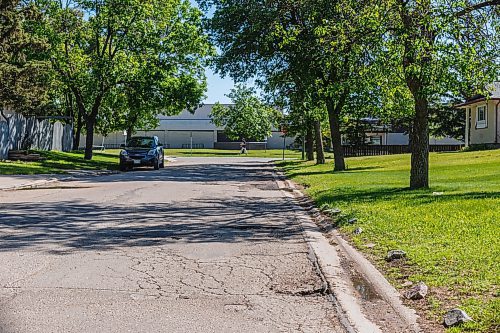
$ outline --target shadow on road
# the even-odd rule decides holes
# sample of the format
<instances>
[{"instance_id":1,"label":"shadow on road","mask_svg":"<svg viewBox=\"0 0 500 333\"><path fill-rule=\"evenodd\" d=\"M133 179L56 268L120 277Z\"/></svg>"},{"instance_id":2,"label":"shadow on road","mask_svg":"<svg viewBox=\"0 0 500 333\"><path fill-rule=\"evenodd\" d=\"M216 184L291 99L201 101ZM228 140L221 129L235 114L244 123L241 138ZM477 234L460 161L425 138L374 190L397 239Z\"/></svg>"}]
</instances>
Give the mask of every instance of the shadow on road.
<instances>
[{"instance_id":1,"label":"shadow on road","mask_svg":"<svg viewBox=\"0 0 500 333\"><path fill-rule=\"evenodd\" d=\"M47 247L59 249L62 254L66 251L92 249L106 250L124 246L143 246L164 244L178 241L199 243L206 242L235 242L255 240L291 239L300 235L300 231L291 221L287 222L282 216L293 210L283 198L269 199L242 197L237 197L230 201L212 200L195 200L188 202L165 204L148 204L137 206L86 204L71 202L45 203L41 205L30 203L17 203L9 204L0 210L0 251L27 248L40 248Z\"/></svg>"},{"instance_id":2,"label":"shadow on road","mask_svg":"<svg viewBox=\"0 0 500 333\"><path fill-rule=\"evenodd\" d=\"M225 181L240 181L244 182L258 180L272 179L271 174L263 175L262 170L270 170L271 164L260 161L244 161L246 162L226 163L219 163L181 164L167 165L166 168L159 171L152 170L149 168L142 168L112 176L99 178L99 182L147 181L161 181L184 182L201 182L205 183ZM91 177L88 181L95 181Z\"/></svg>"},{"instance_id":3,"label":"shadow on road","mask_svg":"<svg viewBox=\"0 0 500 333\"><path fill-rule=\"evenodd\" d=\"M72 201L34 203L30 202L19 202L0 205L0 251L26 248L64 252L75 250L96 249L106 250L124 246L143 246L163 244L174 242L238 242L252 240L280 240L300 237L301 233L294 223L292 218L284 218L287 214L292 216L293 207L283 196L269 197L253 197L249 194L235 192L230 199L204 197L196 199L163 203L136 203L129 205L117 203L108 203ZM270 164L265 161L226 161L174 164L161 171L137 171L108 176L99 177L98 183L121 182L137 182L148 181L204 183L235 182L244 193L247 188L255 188L263 190L277 190L278 188L272 177ZM171 187L166 186L167 190L175 191L175 184ZM96 182L94 177L82 182Z\"/></svg>"}]
</instances>

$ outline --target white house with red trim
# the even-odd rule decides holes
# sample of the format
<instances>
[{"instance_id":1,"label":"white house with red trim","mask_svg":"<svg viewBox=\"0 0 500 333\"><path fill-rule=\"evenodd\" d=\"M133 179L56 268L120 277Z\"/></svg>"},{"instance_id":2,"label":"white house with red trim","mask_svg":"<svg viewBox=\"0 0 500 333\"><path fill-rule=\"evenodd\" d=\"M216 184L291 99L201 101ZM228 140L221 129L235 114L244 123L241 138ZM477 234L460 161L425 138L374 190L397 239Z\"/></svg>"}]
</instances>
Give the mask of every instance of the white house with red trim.
<instances>
[{"instance_id":1,"label":"white house with red trim","mask_svg":"<svg viewBox=\"0 0 500 333\"><path fill-rule=\"evenodd\" d=\"M466 147L472 145L485 145L493 147L500 147L500 82L496 82L486 87L489 92L488 96L478 95L455 107L465 110L466 116L466 124L465 143Z\"/></svg>"}]
</instances>

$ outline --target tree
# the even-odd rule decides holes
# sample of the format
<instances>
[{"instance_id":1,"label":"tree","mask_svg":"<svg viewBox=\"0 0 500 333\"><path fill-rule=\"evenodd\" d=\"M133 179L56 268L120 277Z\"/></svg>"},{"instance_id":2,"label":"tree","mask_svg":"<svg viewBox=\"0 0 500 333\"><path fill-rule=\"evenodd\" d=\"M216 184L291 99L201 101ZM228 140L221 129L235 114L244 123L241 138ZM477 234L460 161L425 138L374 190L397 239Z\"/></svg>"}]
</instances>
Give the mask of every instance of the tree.
<instances>
[{"instance_id":1,"label":"tree","mask_svg":"<svg viewBox=\"0 0 500 333\"><path fill-rule=\"evenodd\" d=\"M104 105L108 102L113 101L119 90L123 93L140 93L135 87L148 87L155 96L154 101L162 100L162 106L170 105L169 112L180 112L186 108L194 108L201 98L205 80L203 68L205 58L211 54L212 49L201 29L201 13L186 1L176 0L83 0L79 1L67 1L64 5L58 1L37 1L44 9L47 14L44 29L52 46L52 63L62 82L73 94L78 112L84 120L86 132L85 159L92 159L93 136L98 119L110 119L110 114L102 114L106 111L114 111L113 105ZM180 88L194 84L198 88L185 91L186 95L196 92L195 96L184 98L179 102L171 98L181 95ZM131 98L127 98L127 102L143 101L139 95ZM133 102L128 104L129 109L138 111ZM159 112L158 103L149 109Z\"/></svg>"},{"instance_id":2,"label":"tree","mask_svg":"<svg viewBox=\"0 0 500 333\"><path fill-rule=\"evenodd\" d=\"M216 60L217 69L222 73L241 80L254 76L269 80L272 85L286 87L293 86L300 82L300 88L288 90L295 92L301 89L315 90L317 98L323 102L328 112L334 152L335 170L340 171L346 169L341 143L340 118L346 102L357 88L365 84L364 77L371 72L368 69L371 63L370 51L372 44L376 44L375 37L381 22L378 8L368 1L332 0L321 0L300 2L289 0L266 4L253 0L243 2L235 0L209 0L200 2L204 5L214 7L213 17L208 24L212 32L213 39L223 52Z\"/></svg>"},{"instance_id":3,"label":"tree","mask_svg":"<svg viewBox=\"0 0 500 333\"><path fill-rule=\"evenodd\" d=\"M321 121L319 120L315 120L314 123L315 140L316 148L317 164L325 164L326 162L324 153L323 140L321 126Z\"/></svg>"},{"instance_id":4,"label":"tree","mask_svg":"<svg viewBox=\"0 0 500 333\"><path fill-rule=\"evenodd\" d=\"M18 0L0 0L0 112L5 117L3 110L8 107L15 109L19 113L31 113L39 112L48 99L48 84L50 77L48 62L43 56L47 46L43 39L37 38L36 34L32 33L32 27L30 23L34 20L39 18L40 13L33 6L25 6Z\"/></svg>"},{"instance_id":5,"label":"tree","mask_svg":"<svg viewBox=\"0 0 500 333\"><path fill-rule=\"evenodd\" d=\"M466 0L455 1L439 0L393 0L392 5L393 13L390 29L395 37L392 52L399 53L404 74L405 83L411 93L415 110L410 129L411 170L409 186L413 189L429 187L429 124L430 104L440 102L446 94L471 83L475 89L481 89L488 81L496 79L483 73L492 73L491 68L498 68L498 10L499 0L488 1ZM462 85L456 85L457 81L449 77L462 77ZM477 72L482 69L486 70L482 73Z\"/></svg>"},{"instance_id":6,"label":"tree","mask_svg":"<svg viewBox=\"0 0 500 333\"><path fill-rule=\"evenodd\" d=\"M462 110L458 110L451 105L430 105L429 114L429 126L430 134L435 137L449 137L463 141L465 140L465 115ZM454 104L458 104L461 102L457 100Z\"/></svg>"},{"instance_id":7,"label":"tree","mask_svg":"<svg viewBox=\"0 0 500 333\"><path fill-rule=\"evenodd\" d=\"M217 102L212 110L211 117L212 121L216 126L223 127L226 135L233 140L243 139L242 138L262 141L267 137L271 135L272 129L278 127L281 117L281 113L274 108L263 103L255 94L253 89L240 85L235 88L227 95L233 102L235 106L225 106Z\"/></svg>"}]
</instances>

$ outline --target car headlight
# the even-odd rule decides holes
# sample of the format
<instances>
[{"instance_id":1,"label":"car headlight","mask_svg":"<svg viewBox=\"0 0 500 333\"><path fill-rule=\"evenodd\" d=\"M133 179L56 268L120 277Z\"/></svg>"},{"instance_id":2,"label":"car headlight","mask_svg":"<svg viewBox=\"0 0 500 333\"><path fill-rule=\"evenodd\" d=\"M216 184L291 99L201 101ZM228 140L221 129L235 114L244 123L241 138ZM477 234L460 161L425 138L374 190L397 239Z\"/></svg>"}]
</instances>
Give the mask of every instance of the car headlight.
<instances>
[{"instance_id":1,"label":"car headlight","mask_svg":"<svg viewBox=\"0 0 500 333\"><path fill-rule=\"evenodd\" d=\"M128 154L129 153L125 150L122 150L120 153L121 156L127 156Z\"/></svg>"},{"instance_id":2,"label":"car headlight","mask_svg":"<svg viewBox=\"0 0 500 333\"><path fill-rule=\"evenodd\" d=\"M156 154L156 150L152 149L154 150L150 150L148 153L149 156L154 156Z\"/></svg>"}]
</instances>

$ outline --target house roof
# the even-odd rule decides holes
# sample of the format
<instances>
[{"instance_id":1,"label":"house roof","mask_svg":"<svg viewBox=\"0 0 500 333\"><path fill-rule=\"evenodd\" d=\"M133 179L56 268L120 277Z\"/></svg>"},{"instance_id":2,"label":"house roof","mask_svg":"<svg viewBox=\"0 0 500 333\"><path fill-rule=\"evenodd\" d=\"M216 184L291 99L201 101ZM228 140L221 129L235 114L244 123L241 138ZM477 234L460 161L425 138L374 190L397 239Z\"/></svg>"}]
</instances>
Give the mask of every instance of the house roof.
<instances>
[{"instance_id":1,"label":"house roof","mask_svg":"<svg viewBox=\"0 0 500 333\"><path fill-rule=\"evenodd\" d=\"M455 105L455 107L460 108L476 103L481 102L487 100L500 100L500 82L494 82L486 87L489 93L489 96L480 95L476 95L469 99L465 102L457 105Z\"/></svg>"}]
</instances>

